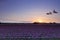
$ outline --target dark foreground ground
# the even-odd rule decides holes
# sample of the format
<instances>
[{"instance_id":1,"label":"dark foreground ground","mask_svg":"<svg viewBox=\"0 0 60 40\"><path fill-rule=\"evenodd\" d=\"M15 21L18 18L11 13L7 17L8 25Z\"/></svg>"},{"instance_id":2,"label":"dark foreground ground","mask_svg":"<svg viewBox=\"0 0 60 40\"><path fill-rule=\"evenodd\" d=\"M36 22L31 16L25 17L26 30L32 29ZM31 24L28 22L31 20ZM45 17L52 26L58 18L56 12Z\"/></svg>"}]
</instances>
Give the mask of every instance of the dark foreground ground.
<instances>
[{"instance_id":1,"label":"dark foreground ground","mask_svg":"<svg viewBox=\"0 0 60 40\"><path fill-rule=\"evenodd\" d=\"M25 23L26 24L22 23L4 23L0 24L0 39L2 40L6 39L7 40L9 39L10 40L11 37L11 40L15 39L13 40L19 39L17 40L21 39L19 40L26 40L24 39L29 40L45 40L45 39L48 40L48 38L50 39L51 37L51 40L60 40L60 39L57 38L60 38L60 24L37 24ZM38 38L39 38L40 39L38 39ZM47 38L47 39L46 39L46 38Z\"/></svg>"}]
</instances>

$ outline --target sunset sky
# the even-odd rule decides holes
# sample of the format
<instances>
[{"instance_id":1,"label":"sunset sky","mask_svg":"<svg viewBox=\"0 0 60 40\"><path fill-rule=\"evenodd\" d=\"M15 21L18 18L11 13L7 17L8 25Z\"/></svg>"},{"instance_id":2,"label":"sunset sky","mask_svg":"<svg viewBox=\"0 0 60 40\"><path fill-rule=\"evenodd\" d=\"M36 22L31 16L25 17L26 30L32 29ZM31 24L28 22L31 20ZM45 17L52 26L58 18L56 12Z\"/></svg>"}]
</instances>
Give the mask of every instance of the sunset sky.
<instances>
[{"instance_id":1,"label":"sunset sky","mask_svg":"<svg viewBox=\"0 0 60 40\"><path fill-rule=\"evenodd\" d=\"M60 0L0 0L0 21L3 22L16 22L25 23L36 22L34 21L41 22L39 21L44 22L58 22L56 23L60 22ZM57 13L59 14L46 15L46 13L50 12L51 10L51 13L54 9L59 12Z\"/></svg>"}]
</instances>

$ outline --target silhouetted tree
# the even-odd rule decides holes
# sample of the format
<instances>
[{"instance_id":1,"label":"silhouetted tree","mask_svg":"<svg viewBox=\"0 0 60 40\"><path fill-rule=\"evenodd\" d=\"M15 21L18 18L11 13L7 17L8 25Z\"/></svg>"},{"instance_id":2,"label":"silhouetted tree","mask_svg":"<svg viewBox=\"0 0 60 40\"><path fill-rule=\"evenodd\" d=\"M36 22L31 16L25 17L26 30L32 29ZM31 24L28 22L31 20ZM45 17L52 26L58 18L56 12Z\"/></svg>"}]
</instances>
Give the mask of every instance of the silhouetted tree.
<instances>
[{"instance_id":1,"label":"silhouetted tree","mask_svg":"<svg viewBox=\"0 0 60 40\"><path fill-rule=\"evenodd\" d=\"M39 24L39 22L33 22L33 24Z\"/></svg>"},{"instance_id":2,"label":"silhouetted tree","mask_svg":"<svg viewBox=\"0 0 60 40\"><path fill-rule=\"evenodd\" d=\"M56 22L53 22L53 24L56 24Z\"/></svg>"}]
</instances>

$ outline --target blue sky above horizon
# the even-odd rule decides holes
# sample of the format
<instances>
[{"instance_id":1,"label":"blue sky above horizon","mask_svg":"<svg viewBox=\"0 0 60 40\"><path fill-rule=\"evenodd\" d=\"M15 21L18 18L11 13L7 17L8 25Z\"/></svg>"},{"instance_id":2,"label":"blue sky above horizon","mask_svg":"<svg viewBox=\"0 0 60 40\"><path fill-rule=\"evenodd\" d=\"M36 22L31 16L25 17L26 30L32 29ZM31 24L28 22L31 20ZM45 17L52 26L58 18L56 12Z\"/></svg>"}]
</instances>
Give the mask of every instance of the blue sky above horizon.
<instances>
[{"instance_id":1,"label":"blue sky above horizon","mask_svg":"<svg viewBox=\"0 0 60 40\"><path fill-rule=\"evenodd\" d=\"M49 22L60 22L60 0L0 0L0 21L5 22L31 22L36 21ZM54 9L59 12L57 13L59 14L53 14L48 16L47 14L46 16L46 13L51 11L51 13Z\"/></svg>"}]
</instances>

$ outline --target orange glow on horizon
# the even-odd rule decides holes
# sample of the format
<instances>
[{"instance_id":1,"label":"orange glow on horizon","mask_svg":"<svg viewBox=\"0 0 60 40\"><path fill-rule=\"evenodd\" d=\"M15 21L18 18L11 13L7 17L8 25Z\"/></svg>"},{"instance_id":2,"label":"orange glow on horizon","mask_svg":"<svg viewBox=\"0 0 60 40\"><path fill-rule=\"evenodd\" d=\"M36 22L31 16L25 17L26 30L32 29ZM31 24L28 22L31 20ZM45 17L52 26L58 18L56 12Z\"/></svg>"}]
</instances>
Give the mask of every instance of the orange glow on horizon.
<instances>
[{"instance_id":1,"label":"orange glow on horizon","mask_svg":"<svg viewBox=\"0 0 60 40\"><path fill-rule=\"evenodd\" d=\"M32 21L33 22L40 22L41 23L45 21L43 20L37 19Z\"/></svg>"},{"instance_id":2,"label":"orange glow on horizon","mask_svg":"<svg viewBox=\"0 0 60 40\"><path fill-rule=\"evenodd\" d=\"M37 21L41 23L44 21Z\"/></svg>"},{"instance_id":3,"label":"orange glow on horizon","mask_svg":"<svg viewBox=\"0 0 60 40\"><path fill-rule=\"evenodd\" d=\"M36 18L32 20L32 22L36 22L45 23L53 22L53 20L48 18Z\"/></svg>"}]
</instances>

